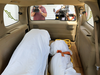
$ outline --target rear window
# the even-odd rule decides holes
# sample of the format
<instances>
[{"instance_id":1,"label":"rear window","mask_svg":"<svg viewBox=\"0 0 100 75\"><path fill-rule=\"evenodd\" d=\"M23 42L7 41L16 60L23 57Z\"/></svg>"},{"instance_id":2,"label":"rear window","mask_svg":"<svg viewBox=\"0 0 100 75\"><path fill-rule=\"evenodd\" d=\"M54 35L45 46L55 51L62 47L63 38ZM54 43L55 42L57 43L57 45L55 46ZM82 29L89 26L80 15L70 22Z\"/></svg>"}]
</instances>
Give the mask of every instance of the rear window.
<instances>
[{"instance_id":1,"label":"rear window","mask_svg":"<svg viewBox=\"0 0 100 75\"><path fill-rule=\"evenodd\" d=\"M8 26L17 22L18 22L19 18L18 12L19 10L17 5L7 4L4 8L3 19L4 17L4 25L7 26Z\"/></svg>"},{"instance_id":2,"label":"rear window","mask_svg":"<svg viewBox=\"0 0 100 75\"><path fill-rule=\"evenodd\" d=\"M45 20L57 20L57 17L59 18L59 20L66 20L63 18L60 19L59 16L60 15L57 16L57 12L56 14L57 8L58 10L61 9L62 5L63 7L64 5L61 4L61 5L40 5L44 8L40 8L42 9L42 13L41 14L39 10L39 12L35 12L36 11L32 8L36 8L33 6L30 7L30 16L31 20L41 20L41 19L38 18L42 18L44 12L45 13L48 15L44 18L46 19L42 19ZM76 14L75 11L75 9L73 5L66 5L65 6L69 6L70 13L72 14ZM32 13L34 12L35 14L33 17ZM63 11L64 13L65 15L65 11ZM43 11L43 9L44 9L44 10ZM40 15L40 16L39 17L39 15ZM62 15L62 17L63 17L63 16ZM75 20L75 19L74 18L74 20Z\"/></svg>"}]
</instances>

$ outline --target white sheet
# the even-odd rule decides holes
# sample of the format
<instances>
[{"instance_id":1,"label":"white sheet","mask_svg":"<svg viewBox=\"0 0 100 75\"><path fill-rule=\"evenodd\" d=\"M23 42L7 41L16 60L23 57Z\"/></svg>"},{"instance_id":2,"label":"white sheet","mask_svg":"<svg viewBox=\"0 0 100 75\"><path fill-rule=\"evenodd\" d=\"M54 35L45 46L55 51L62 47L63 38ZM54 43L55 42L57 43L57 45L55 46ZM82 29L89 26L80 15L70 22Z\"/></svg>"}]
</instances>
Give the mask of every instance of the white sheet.
<instances>
[{"instance_id":1,"label":"white sheet","mask_svg":"<svg viewBox=\"0 0 100 75\"><path fill-rule=\"evenodd\" d=\"M62 52L69 51L71 54L72 56L72 51L70 51L67 44L62 40L57 40L54 42L52 42L50 48L51 48L50 51L51 56L52 55L56 54L57 50L62 50Z\"/></svg>"},{"instance_id":2,"label":"white sheet","mask_svg":"<svg viewBox=\"0 0 100 75\"><path fill-rule=\"evenodd\" d=\"M82 75L79 73L75 73L77 72L73 69L73 65L71 61L70 60L70 56L68 55L63 55L66 57L62 57L61 54L62 53L57 53L56 54L57 50L62 50L62 52L69 51L72 55L72 53L68 48L67 44L62 40L58 40L56 41L51 44L51 48L50 53L52 55L54 55L51 60L50 64L50 68L49 68L51 75Z\"/></svg>"},{"instance_id":3,"label":"white sheet","mask_svg":"<svg viewBox=\"0 0 100 75\"><path fill-rule=\"evenodd\" d=\"M44 75L44 73L46 66L47 59L50 51L48 50L50 49L49 44L50 36L48 32L45 30L33 29L26 34L21 42L14 52L8 65L1 75Z\"/></svg>"}]
</instances>

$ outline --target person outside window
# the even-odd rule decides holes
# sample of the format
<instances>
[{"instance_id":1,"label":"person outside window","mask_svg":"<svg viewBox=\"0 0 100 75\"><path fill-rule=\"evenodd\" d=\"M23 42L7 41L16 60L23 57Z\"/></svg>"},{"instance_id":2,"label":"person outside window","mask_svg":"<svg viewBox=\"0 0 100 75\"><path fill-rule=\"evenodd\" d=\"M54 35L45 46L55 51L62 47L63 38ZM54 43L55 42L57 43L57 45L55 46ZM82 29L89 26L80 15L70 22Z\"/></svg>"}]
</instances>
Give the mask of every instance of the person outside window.
<instances>
[{"instance_id":1,"label":"person outside window","mask_svg":"<svg viewBox=\"0 0 100 75\"><path fill-rule=\"evenodd\" d=\"M74 20L75 16L75 13L76 12L72 12L69 8L69 11L65 14L67 15L65 16L61 19L65 19L65 17L67 17L67 20ZM58 5L55 9L55 14L58 15L59 15L59 11L62 9L64 9L66 5ZM69 16L69 14L73 14L74 16L72 17L73 16Z\"/></svg>"},{"instance_id":2,"label":"person outside window","mask_svg":"<svg viewBox=\"0 0 100 75\"><path fill-rule=\"evenodd\" d=\"M33 18L33 20L45 20L46 15L47 17L47 12L45 8L46 7L41 6L43 5L38 5L39 7L38 6L39 12L34 12L33 9L35 9L35 7L32 9L31 15Z\"/></svg>"}]
</instances>

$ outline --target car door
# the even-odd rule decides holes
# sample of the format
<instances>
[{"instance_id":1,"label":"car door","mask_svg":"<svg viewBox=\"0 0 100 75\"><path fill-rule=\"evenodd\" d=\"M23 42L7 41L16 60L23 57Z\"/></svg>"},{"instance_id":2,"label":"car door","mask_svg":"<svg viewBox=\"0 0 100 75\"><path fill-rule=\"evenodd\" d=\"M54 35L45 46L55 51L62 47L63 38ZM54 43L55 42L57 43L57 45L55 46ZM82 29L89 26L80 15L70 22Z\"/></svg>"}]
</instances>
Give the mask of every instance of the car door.
<instances>
[{"instance_id":1,"label":"car door","mask_svg":"<svg viewBox=\"0 0 100 75\"><path fill-rule=\"evenodd\" d=\"M100 16L98 12L99 12L97 5L96 7L95 4L92 2L85 2L88 3L83 6L83 12L84 10L87 12L81 15L82 16L82 20L80 24L80 22L78 24L79 27L77 27L78 29L76 43L78 50L81 60L84 70L85 75L96 75L96 69L95 65L96 61L95 54L96 56L95 51L95 45L94 40L95 42L94 35L95 35L94 32L94 18L97 14L98 15ZM80 21L80 17L79 15L79 22Z\"/></svg>"}]
</instances>

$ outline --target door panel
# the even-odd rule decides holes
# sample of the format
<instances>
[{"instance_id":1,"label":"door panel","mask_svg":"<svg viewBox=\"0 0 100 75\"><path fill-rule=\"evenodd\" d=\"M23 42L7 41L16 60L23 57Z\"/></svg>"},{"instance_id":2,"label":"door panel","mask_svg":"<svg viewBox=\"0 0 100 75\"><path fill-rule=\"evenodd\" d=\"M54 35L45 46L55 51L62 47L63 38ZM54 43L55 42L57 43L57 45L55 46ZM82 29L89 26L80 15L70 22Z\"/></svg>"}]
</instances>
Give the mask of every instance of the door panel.
<instances>
[{"instance_id":1,"label":"door panel","mask_svg":"<svg viewBox=\"0 0 100 75\"><path fill-rule=\"evenodd\" d=\"M80 26L80 31L79 29L80 33L79 31L79 36L77 45L79 53L81 60L84 70L85 75L96 75L96 71L95 62L96 58L95 60L95 48L93 36L92 34L94 33L90 32L93 30L93 26L92 28L88 23L86 23Z\"/></svg>"},{"instance_id":2,"label":"door panel","mask_svg":"<svg viewBox=\"0 0 100 75\"><path fill-rule=\"evenodd\" d=\"M48 30L48 31L50 34L52 39L69 39L73 41L75 40L76 30L77 22L75 21L66 21L52 20L46 20L44 21L30 21L30 25L31 29L44 29Z\"/></svg>"},{"instance_id":3,"label":"door panel","mask_svg":"<svg viewBox=\"0 0 100 75\"><path fill-rule=\"evenodd\" d=\"M28 28L29 27L25 24L26 25L21 25L13 29L12 31L8 32L6 33L8 34L4 34L6 35L1 38L0 39L0 54L1 52L0 57L0 74L1 74L7 65L11 57L11 56L13 53L15 49L22 39L26 32Z\"/></svg>"}]
</instances>

